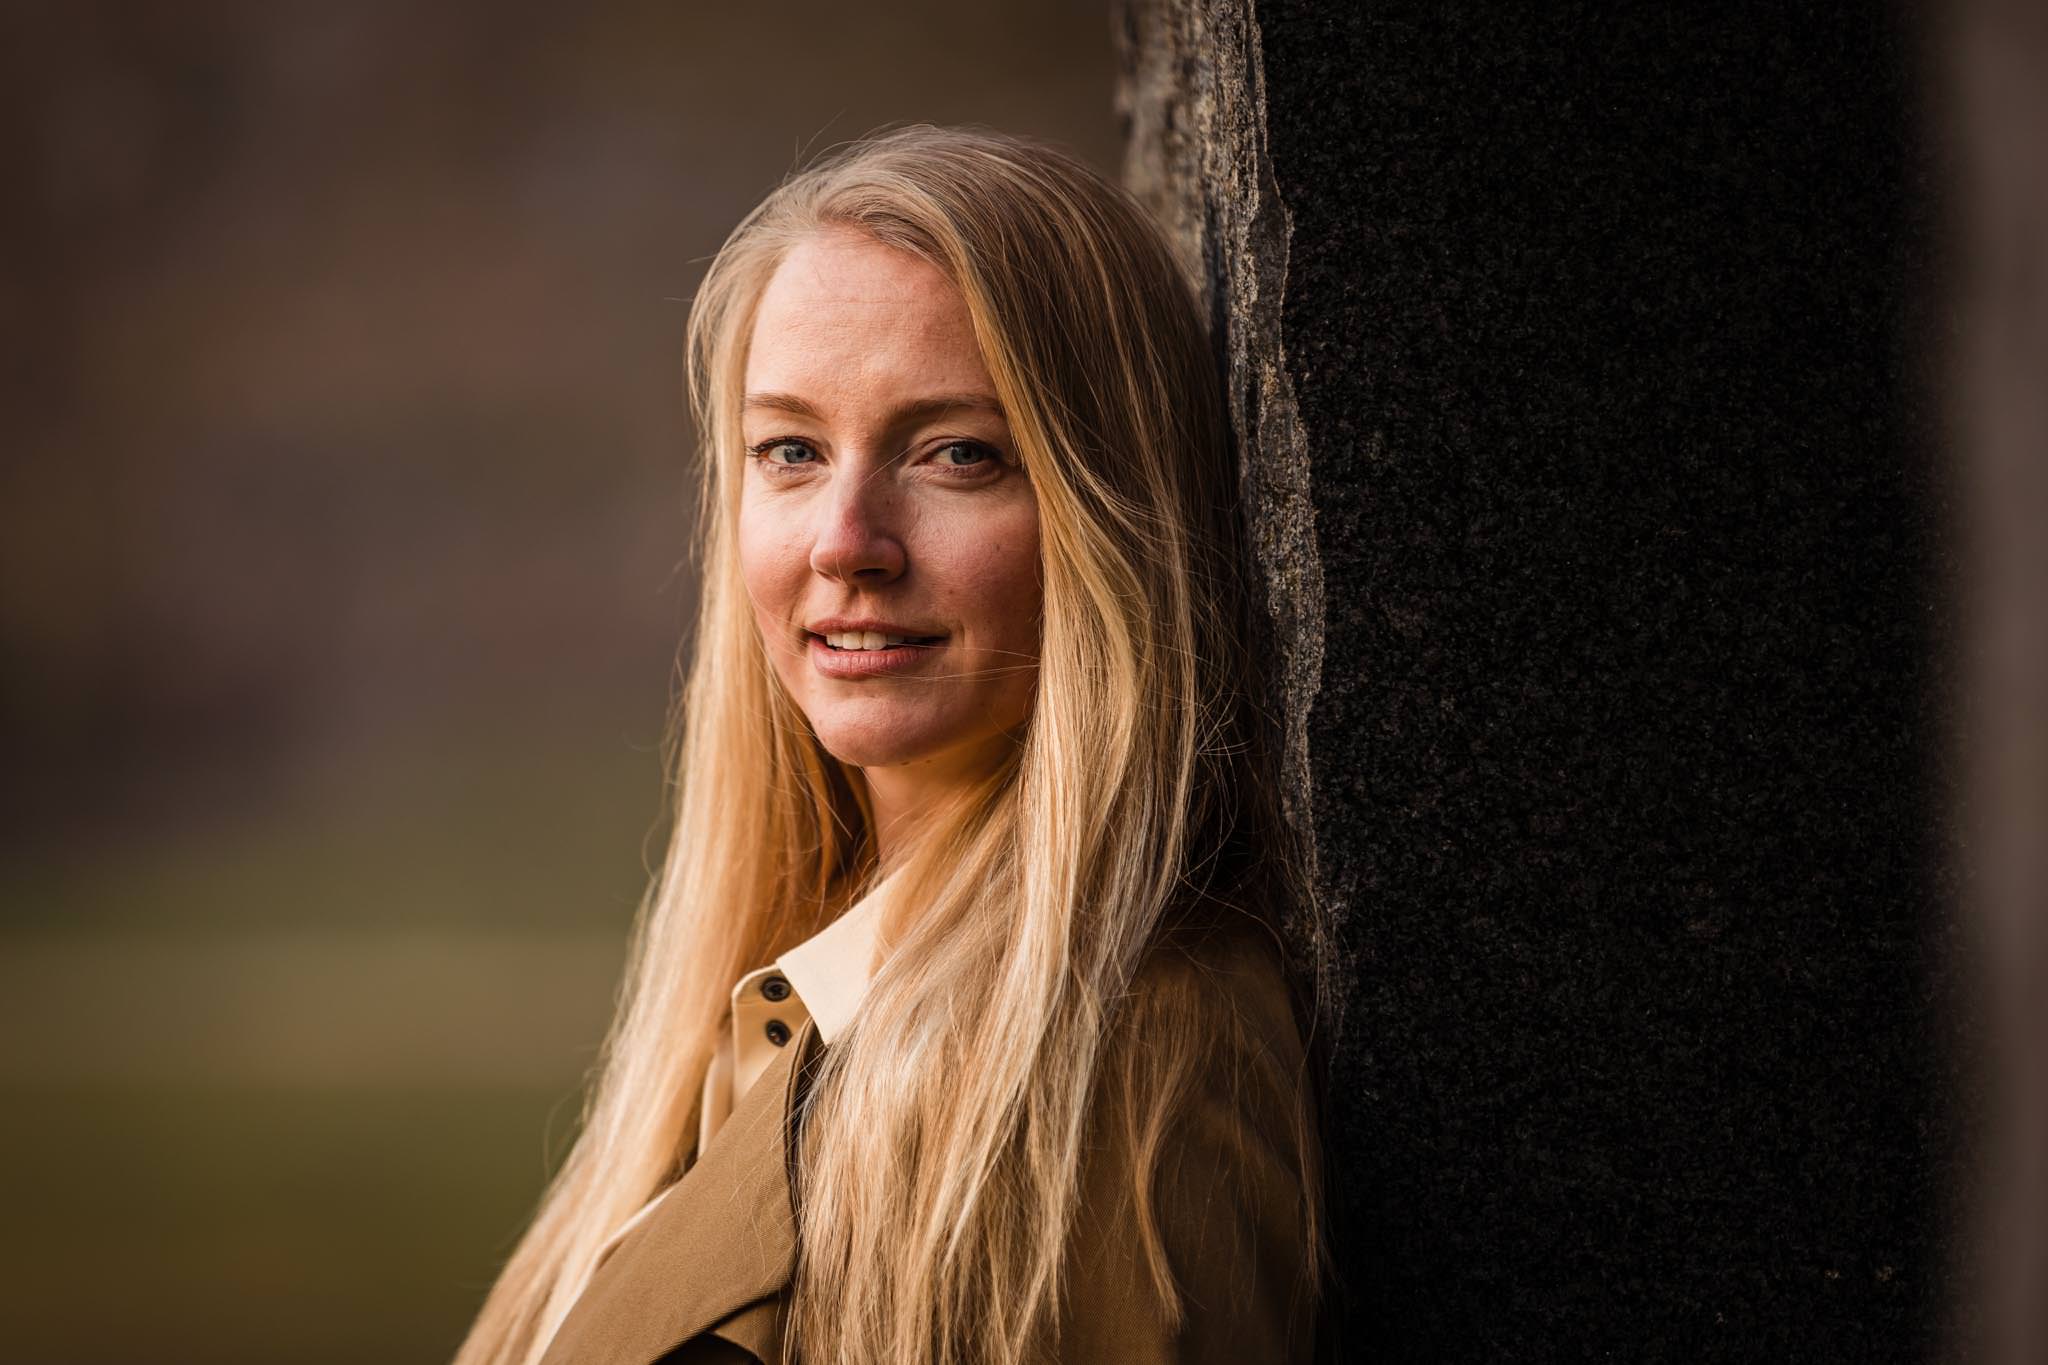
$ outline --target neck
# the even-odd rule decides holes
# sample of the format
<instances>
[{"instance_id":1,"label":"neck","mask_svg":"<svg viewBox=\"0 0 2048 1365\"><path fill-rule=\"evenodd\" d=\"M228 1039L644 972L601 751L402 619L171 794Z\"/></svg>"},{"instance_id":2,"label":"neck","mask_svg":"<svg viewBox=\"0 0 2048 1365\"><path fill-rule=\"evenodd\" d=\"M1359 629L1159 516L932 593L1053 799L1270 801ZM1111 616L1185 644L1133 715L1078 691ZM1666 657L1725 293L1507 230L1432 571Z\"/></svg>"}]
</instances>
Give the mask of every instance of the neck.
<instances>
[{"instance_id":1,"label":"neck","mask_svg":"<svg viewBox=\"0 0 2048 1365\"><path fill-rule=\"evenodd\" d=\"M885 876L897 868L931 824L934 815L990 774L1016 741L1006 735L999 735L943 754L905 764L868 766L862 769L874 822L875 840L880 873Z\"/></svg>"}]
</instances>

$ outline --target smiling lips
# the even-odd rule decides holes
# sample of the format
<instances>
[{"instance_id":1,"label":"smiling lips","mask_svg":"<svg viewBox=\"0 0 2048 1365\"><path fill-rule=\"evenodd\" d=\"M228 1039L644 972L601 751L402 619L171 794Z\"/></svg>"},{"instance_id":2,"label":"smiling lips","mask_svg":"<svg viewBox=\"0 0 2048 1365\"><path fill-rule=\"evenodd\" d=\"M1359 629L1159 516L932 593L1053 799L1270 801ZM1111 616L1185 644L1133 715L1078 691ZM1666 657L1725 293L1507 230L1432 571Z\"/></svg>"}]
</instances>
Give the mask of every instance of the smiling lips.
<instances>
[{"instance_id":1,"label":"smiling lips","mask_svg":"<svg viewBox=\"0 0 2048 1365\"><path fill-rule=\"evenodd\" d=\"M820 636L832 648L844 651L875 651L902 645L923 645L936 642L941 637L886 633L872 630L854 630L850 631L825 633Z\"/></svg>"},{"instance_id":2,"label":"smiling lips","mask_svg":"<svg viewBox=\"0 0 2048 1365\"><path fill-rule=\"evenodd\" d=\"M871 617L830 617L811 621L806 633L813 638L822 638L830 648L842 651L878 651L905 645L929 645L944 639L943 633L924 630L906 623Z\"/></svg>"},{"instance_id":3,"label":"smiling lips","mask_svg":"<svg viewBox=\"0 0 2048 1365\"><path fill-rule=\"evenodd\" d=\"M814 671L825 677L854 680L915 669L934 658L944 637L917 637L882 632L848 631L824 635L809 632L809 652Z\"/></svg>"}]
</instances>

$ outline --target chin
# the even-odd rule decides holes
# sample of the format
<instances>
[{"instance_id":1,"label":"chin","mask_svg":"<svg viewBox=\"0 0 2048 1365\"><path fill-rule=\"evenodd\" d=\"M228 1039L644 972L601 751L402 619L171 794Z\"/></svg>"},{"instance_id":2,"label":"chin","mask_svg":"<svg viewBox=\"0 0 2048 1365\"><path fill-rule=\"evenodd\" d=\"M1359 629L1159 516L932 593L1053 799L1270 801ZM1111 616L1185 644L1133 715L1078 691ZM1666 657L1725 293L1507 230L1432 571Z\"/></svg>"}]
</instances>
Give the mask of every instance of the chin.
<instances>
[{"instance_id":1,"label":"chin","mask_svg":"<svg viewBox=\"0 0 2048 1365\"><path fill-rule=\"evenodd\" d=\"M938 765L951 769L963 764L974 766L986 760L986 755L978 752L997 736L986 715L978 712L965 715L826 715L812 718L812 728L824 750L842 762L865 769Z\"/></svg>"},{"instance_id":2,"label":"chin","mask_svg":"<svg viewBox=\"0 0 2048 1365\"><path fill-rule=\"evenodd\" d=\"M859 767L901 766L936 757L967 736L933 733L931 727L903 722L893 723L873 718L825 718L813 719L813 729L825 750L842 762Z\"/></svg>"}]
</instances>

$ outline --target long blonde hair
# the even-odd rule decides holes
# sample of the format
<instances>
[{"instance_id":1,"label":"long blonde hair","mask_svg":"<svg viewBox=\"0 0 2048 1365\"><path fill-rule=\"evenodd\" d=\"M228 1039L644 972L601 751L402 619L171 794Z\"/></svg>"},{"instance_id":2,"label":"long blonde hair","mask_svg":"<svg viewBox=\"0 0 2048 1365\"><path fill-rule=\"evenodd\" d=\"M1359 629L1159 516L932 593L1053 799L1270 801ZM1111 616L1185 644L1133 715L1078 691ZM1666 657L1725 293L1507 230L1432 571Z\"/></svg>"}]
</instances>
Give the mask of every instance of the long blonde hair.
<instances>
[{"instance_id":1,"label":"long blonde hair","mask_svg":"<svg viewBox=\"0 0 2048 1365\"><path fill-rule=\"evenodd\" d=\"M532 1365L570 1306L607 1236L689 1160L698 1096L732 982L836 916L875 876L862 775L825 752L773 674L738 571L739 394L756 301L790 245L821 229L853 229L934 263L959 287L1037 502L1044 590L1037 692L1021 742L1002 767L934 823L898 870L908 917L851 1030L824 1052L803 1125L792 1338L811 1365L1012 1365L1043 1347L1056 1313L1091 1103L1149 1082L1160 1093L1202 1061L1198 1029L1147 1038L1143 1069L1120 1063L1115 1037L1133 977L1170 933L1221 907L1275 921L1300 894L1268 764L1270 723L1255 708L1257 673L1236 482L1216 367L1193 291L1156 227L1128 195L1064 152L999 133L918 125L851 143L787 180L737 226L713 261L689 317L690 392L702 439L703 597L681 712L673 838L637 923L626 986L579 1137L480 1313L456 1365ZM1167 1304L1174 1291L1148 1218L1144 1246ZM1302 1168L1315 1180L1316 1155L1304 1129Z\"/></svg>"}]
</instances>

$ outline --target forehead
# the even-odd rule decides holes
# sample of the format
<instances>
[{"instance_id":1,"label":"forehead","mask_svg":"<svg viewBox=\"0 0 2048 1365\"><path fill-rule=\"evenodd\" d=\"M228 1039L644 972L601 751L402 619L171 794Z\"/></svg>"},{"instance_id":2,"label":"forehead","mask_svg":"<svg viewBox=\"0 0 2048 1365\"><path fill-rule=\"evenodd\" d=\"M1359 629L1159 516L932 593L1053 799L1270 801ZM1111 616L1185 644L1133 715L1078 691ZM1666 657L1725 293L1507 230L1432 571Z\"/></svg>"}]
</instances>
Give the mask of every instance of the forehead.
<instances>
[{"instance_id":1,"label":"forehead","mask_svg":"<svg viewBox=\"0 0 2048 1365\"><path fill-rule=\"evenodd\" d=\"M845 229L806 237L787 253L762 293L748 347L746 386L749 390L770 389L828 398L842 392L907 388L962 391L992 390L963 297L941 270L921 258Z\"/></svg>"}]
</instances>

